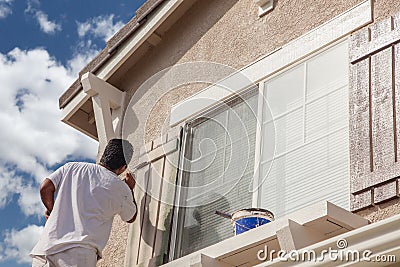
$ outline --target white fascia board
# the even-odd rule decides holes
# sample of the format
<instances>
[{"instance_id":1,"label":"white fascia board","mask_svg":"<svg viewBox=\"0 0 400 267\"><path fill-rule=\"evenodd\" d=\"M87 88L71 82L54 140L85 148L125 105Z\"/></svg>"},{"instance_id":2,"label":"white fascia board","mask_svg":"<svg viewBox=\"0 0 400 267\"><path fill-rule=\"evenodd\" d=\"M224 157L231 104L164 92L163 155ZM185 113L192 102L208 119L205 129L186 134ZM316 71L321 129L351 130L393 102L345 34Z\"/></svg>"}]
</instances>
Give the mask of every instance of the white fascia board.
<instances>
[{"instance_id":1,"label":"white fascia board","mask_svg":"<svg viewBox=\"0 0 400 267\"><path fill-rule=\"evenodd\" d=\"M224 79L216 85L211 86L175 105L171 109L170 125L173 126L191 118L223 100L230 95L264 79L281 70L291 64L336 41L373 21L372 14L371 0L367 0L307 33L269 54L259 59ZM222 90L220 86L227 86L228 89ZM237 84L238 79L243 82Z\"/></svg>"},{"instance_id":2,"label":"white fascia board","mask_svg":"<svg viewBox=\"0 0 400 267\"><path fill-rule=\"evenodd\" d=\"M66 122L73 116L85 102L89 100L91 96L87 94L82 90L61 110L61 121Z\"/></svg>"},{"instance_id":3,"label":"white fascia board","mask_svg":"<svg viewBox=\"0 0 400 267\"><path fill-rule=\"evenodd\" d=\"M127 41L120 48L114 57L105 64L96 75L101 79L106 80L128 59L147 39L151 37L158 27L180 6L184 0L169 0L160 8L150 15L146 23L140 27L138 31Z\"/></svg>"}]
</instances>

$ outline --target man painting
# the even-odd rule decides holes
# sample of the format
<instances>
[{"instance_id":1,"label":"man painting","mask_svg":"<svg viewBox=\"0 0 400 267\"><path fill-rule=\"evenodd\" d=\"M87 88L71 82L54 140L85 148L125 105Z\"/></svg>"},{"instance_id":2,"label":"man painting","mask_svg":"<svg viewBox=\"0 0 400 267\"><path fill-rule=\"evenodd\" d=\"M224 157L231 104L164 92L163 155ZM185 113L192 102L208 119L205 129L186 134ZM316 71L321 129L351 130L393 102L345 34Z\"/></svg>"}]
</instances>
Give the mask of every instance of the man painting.
<instances>
[{"instance_id":1,"label":"man painting","mask_svg":"<svg viewBox=\"0 0 400 267\"><path fill-rule=\"evenodd\" d=\"M133 197L133 190L135 186L135 179L128 171L124 181L117 177L125 171L132 156L133 150L131 145L128 141L120 139L112 139L107 144L99 164L76 162L68 163L58 169L43 181L40 188L40 193L42 201L47 210L45 214L48 219L40 239L29 255L33 258L32 267L43 266L59 266L94 267L101 256L109 237L114 216L118 213L123 220L131 224L136 218L136 204Z\"/></svg>"}]
</instances>

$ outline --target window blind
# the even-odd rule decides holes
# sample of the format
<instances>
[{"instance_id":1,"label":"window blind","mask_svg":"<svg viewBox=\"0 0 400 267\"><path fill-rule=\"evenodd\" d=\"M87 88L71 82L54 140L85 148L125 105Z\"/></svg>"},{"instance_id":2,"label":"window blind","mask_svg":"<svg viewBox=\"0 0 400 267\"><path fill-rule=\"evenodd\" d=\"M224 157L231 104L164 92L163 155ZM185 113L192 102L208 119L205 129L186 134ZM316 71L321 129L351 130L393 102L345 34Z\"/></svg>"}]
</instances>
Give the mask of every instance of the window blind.
<instances>
[{"instance_id":1,"label":"window blind","mask_svg":"<svg viewBox=\"0 0 400 267\"><path fill-rule=\"evenodd\" d=\"M257 89L252 89L246 95L229 102L223 107L206 118L199 118L192 126L190 136L191 140L190 157L191 162L185 177L188 188L185 204L189 207L182 209L184 215L183 224L180 229L182 235L180 248L180 257L233 236L233 229L229 220L215 214L216 209L229 214L240 209L251 207L252 194L249 190L249 186L253 179L254 165L255 137L256 133Z\"/></svg>"},{"instance_id":2,"label":"window blind","mask_svg":"<svg viewBox=\"0 0 400 267\"><path fill-rule=\"evenodd\" d=\"M348 49L346 41L321 53L293 68L266 82L264 86L264 94L271 110L265 107L263 113L262 148L260 169L262 184L259 200L261 206L272 211L278 217L319 201L326 200L344 208L349 209L349 167L348 91Z\"/></svg>"}]
</instances>

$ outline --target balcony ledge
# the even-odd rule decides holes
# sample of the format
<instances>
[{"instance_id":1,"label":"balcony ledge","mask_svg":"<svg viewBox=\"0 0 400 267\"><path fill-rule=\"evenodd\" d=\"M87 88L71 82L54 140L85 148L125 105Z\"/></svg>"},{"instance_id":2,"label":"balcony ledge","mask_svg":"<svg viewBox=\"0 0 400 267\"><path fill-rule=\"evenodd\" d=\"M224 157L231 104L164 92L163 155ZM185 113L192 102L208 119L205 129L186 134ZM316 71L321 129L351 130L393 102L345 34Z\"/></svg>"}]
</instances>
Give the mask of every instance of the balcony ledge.
<instances>
[{"instance_id":1,"label":"balcony ledge","mask_svg":"<svg viewBox=\"0 0 400 267\"><path fill-rule=\"evenodd\" d=\"M329 245L333 242L336 242L339 235L347 235L351 236L368 225L369 221L359 216L337 206L329 202L325 201L305 208L285 216L267 224L252 230L225 240L163 265L163 267L206 267L253 266L258 264L264 265L272 261L268 256L265 262L259 260L257 254L267 246L269 250L273 250L278 251L283 250L287 251L298 250L311 246L319 244L324 244ZM278 259L271 262L273 263L279 263ZM374 225L366 229L372 229Z\"/></svg>"}]
</instances>

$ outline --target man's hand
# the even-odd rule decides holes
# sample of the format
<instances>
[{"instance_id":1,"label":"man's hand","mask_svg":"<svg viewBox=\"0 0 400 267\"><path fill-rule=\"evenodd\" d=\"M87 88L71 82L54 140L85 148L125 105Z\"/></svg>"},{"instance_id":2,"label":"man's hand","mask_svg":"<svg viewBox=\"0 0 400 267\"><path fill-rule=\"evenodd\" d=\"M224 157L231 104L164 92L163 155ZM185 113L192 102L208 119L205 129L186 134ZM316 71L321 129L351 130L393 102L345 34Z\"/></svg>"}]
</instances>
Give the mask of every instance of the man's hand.
<instances>
[{"instance_id":1,"label":"man's hand","mask_svg":"<svg viewBox=\"0 0 400 267\"><path fill-rule=\"evenodd\" d=\"M50 213L47 209L44 213L44 215L46 219L47 221L50 215Z\"/></svg>"},{"instance_id":2,"label":"man's hand","mask_svg":"<svg viewBox=\"0 0 400 267\"><path fill-rule=\"evenodd\" d=\"M133 175L128 171L127 173L126 171L126 176L125 181L127 185L128 185L131 190L133 190L135 186L136 183L134 175Z\"/></svg>"},{"instance_id":3,"label":"man's hand","mask_svg":"<svg viewBox=\"0 0 400 267\"><path fill-rule=\"evenodd\" d=\"M136 220L137 212L137 206L135 201L134 194L133 190L136 184L135 177L128 171L127 170L125 181L126 183L132 191L133 204L134 204L136 210L135 213L132 218L128 221L126 222L130 223L134 222Z\"/></svg>"}]
</instances>

